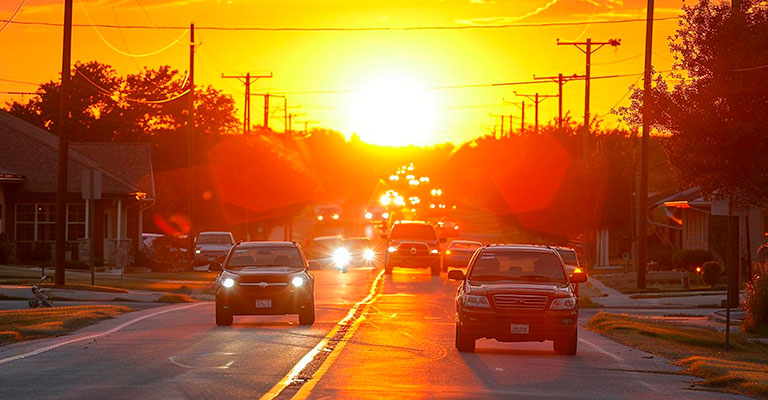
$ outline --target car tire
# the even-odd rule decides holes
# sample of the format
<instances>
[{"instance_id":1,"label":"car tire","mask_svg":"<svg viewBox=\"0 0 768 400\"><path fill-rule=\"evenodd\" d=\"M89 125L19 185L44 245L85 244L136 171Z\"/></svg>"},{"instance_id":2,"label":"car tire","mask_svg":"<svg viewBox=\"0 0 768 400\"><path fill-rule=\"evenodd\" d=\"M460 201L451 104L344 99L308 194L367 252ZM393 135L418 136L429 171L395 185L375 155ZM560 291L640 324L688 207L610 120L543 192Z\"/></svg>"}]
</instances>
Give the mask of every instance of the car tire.
<instances>
[{"instance_id":1,"label":"car tire","mask_svg":"<svg viewBox=\"0 0 768 400\"><path fill-rule=\"evenodd\" d=\"M217 326L231 326L233 322L233 315L225 310L217 303L215 309L215 318Z\"/></svg>"},{"instance_id":2,"label":"car tire","mask_svg":"<svg viewBox=\"0 0 768 400\"><path fill-rule=\"evenodd\" d=\"M311 326L315 321L315 314L314 301L312 301L307 304L303 310L299 310L299 324L303 326Z\"/></svg>"},{"instance_id":3,"label":"car tire","mask_svg":"<svg viewBox=\"0 0 768 400\"><path fill-rule=\"evenodd\" d=\"M476 339L470 337L463 333L458 323L456 325L455 342L455 346L459 352L466 352L471 353L475 351Z\"/></svg>"},{"instance_id":4,"label":"car tire","mask_svg":"<svg viewBox=\"0 0 768 400\"><path fill-rule=\"evenodd\" d=\"M554 351L561 355L574 355L577 353L578 339L578 334L576 331L573 335L554 340Z\"/></svg>"}]
</instances>

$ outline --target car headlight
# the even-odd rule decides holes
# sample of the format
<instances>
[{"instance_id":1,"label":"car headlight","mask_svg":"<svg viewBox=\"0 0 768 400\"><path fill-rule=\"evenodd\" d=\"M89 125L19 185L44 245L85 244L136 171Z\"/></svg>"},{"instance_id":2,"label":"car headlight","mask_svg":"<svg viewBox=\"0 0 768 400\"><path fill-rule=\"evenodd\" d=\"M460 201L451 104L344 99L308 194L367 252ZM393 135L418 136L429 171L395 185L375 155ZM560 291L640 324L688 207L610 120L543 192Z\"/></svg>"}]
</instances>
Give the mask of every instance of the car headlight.
<instances>
[{"instance_id":1,"label":"car headlight","mask_svg":"<svg viewBox=\"0 0 768 400\"><path fill-rule=\"evenodd\" d=\"M439 254L439 250L437 249L433 249L429 252L432 254Z\"/></svg>"},{"instance_id":2,"label":"car headlight","mask_svg":"<svg viewBox=\"0 0 768 400\"><path fill-rule=\"evenodd\" d=\"M388 248L388 252L392 253L397 251L397 248L395 246L391 246L389 247Z\"/></svg>"},{"instance_id":3,"label":"car headlight","mask_svg":"<svg viewBox=\"0 0 768 400\"><path fill-rule=\"evenodd\" d=\"M196 249L195 252L196 254L200 254L201 252L201 250L200 249Z\"/></svg>"},{"instance_id":4,"label":"car headlight","mask_svg":"<svg viewBox=\"0 0 768 400\"><path fill-rule=\"evenodd\" d=\"M376 257L376 256L375 252L371 249L366 249L365 251L364 249L363 256L364 260L369 261L374 261Z\"/></svg>"},{"instance_id":5,"label":"car headlight","mask_svg":"<svg viewBox=\"0 0 768 400\"><path fill-rule=\"evenodd\" d=\"M291 280L291 284L295 287L300 287L304 285L305 281L305 279L304 278L300 276L296 276Z\"/></svg>"},{"instance_id":6,"label":"car headlight","mask_svg":"<svg viewBox=\"0 0 768 400\"><path fill-rule=\"evenodd\" d=\"M235 280L231 278L226 278L222 280L221 285L226 288L230 288L234 286L235 282Z\"/></svg>"},{"instance_id":7,"label":"car headlight","mask_svg":"<svg viewBox=\"0 0 768 400\"><path fill-rule=\"evenodd\" d=\"M332 258L334 263L337 267L344 267L349 264L351 260L351 256L348 250L344 247L340 247L335 250L332 254Z\"/></svg>"},{"instance_id":8,"label":"car headlight","mask_svg":"<svg viewBox=\"0 0 768 400\"><path fill-rule=\"evenodd\" d=\"M465 306L469 307L482 308L490 308L490 304L486 296L478 295L465 295L464 302Z\"/></svg>"},{"instance_id":9,"label":"car headlight","mask_svg":"<svg viewBox=\"0 0 768 400\"><path fill-rule=\"evenodd\" d=\"M577 302L576 297L572 296L568 296L570 297L556 298L551 302L550 309L552 310L566 310L575 309Z\"/></svg>"}]
</instances>

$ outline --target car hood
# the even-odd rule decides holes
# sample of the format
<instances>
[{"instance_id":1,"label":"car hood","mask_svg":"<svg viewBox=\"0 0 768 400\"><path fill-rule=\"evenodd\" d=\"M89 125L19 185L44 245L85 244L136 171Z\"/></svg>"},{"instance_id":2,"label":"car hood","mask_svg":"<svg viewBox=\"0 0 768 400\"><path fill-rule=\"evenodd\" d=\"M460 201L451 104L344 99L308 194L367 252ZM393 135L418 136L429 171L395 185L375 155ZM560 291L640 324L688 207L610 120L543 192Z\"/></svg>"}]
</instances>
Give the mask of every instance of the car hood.
<instances>
[{"instance_id":1,"label":"car hood","mask_svg":"<svg viewBox=\"0 0 768 400\"><path fill-rule=\"evenodd\" d=\"M235 275L244 276L267 275L289 274L293 274L301 272L305 269L304 268L296 267L246 267L241 270L227 270L227 272Z\"/></svg>"},{"instance_id":2,"label":"car hood","mask_svg":"<svg viewBox=\"0 0 768 400\"><path fill-rule=\"evenodd\" d=\"M488 282L478 283L474 282L473 284L469 285L471 293L494 292L534 292L544 294L561 294L570 292L567 283L555 283L527 282L523 283L519 282Z\"/></svg>"},{"instance_id":3,"label":"car hood","mask_svg":"<svg viewBox=\"0 0 768 400\"><path fill-rule=\"evenodd\" d=\"M434 247L437 246L438 241L434 240L428 240L406 239L394 239L390 241L392 245L397 245L405 243L424 243L430 246L430 247Z\"/></svg>"}]
</instances>

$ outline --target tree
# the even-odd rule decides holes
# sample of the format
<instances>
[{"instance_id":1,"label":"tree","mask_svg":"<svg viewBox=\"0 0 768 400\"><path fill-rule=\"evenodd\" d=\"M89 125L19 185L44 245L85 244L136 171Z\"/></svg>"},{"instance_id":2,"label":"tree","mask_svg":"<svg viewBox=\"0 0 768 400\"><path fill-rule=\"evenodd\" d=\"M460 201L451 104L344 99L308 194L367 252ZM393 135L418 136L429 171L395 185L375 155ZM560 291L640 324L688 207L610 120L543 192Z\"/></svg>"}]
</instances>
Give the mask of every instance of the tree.
<instances>
[{"instance_id":1,"label":"tree","mask_svg":"<svg viewBox=\"0 0 768 400\"><path fill-rule=\"evenodd\" d=\"M656 74L651 96L653 103L647 106L655 129L671 134L664 146L679 182L700 187L706 195L733 196L755 204L768 205L768 141L766 137L768 131L768 82L765 78L768 64L768 8L765 3L755 0L743 0L740 13L733 13L729 2L716 2L703 0L697 4L683 7L684 13L676 34L670 38L670 47L675 55L677 72L666 75ZM638 88L633 92L631 105L618 111L626 121L637 126L642 116L642 90Z\"/></svg>"}]
</instances>

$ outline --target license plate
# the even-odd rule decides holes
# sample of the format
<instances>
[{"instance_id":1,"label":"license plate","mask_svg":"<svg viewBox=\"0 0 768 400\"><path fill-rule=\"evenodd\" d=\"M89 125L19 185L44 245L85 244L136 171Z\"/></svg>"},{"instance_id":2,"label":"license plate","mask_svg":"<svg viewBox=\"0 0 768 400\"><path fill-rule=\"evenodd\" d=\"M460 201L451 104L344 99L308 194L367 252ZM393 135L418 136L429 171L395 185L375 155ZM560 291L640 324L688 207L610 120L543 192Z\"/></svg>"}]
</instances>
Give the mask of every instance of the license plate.
<instances>
[{"instance_id":1,"label":"license plate","mask_svg":"<svg viewBox=\"0 0 768 400\"><path fill-rule=\"evenodd\" d=\"M258 308L271 308L272 305L271 300L272 299L257 299L255 302L255 307Z\"/></svg>"},{"instance_id":2,"label":"license plate","mask_svg":"<svg viewBox=\"0 0 768 400\"><path fill-rule=\"evenodd\" d=\"M529 334L529 324L511 324L511 334Z\"/></svg>"}]
</instances>

